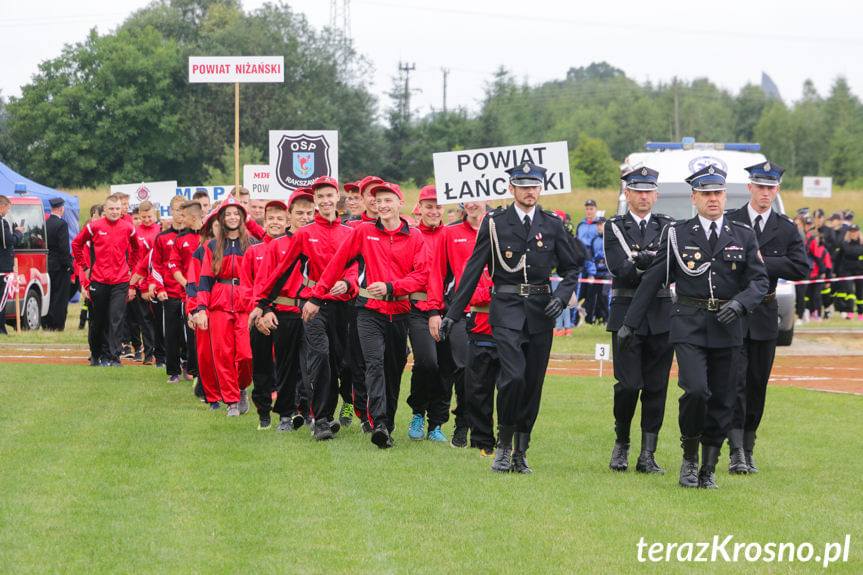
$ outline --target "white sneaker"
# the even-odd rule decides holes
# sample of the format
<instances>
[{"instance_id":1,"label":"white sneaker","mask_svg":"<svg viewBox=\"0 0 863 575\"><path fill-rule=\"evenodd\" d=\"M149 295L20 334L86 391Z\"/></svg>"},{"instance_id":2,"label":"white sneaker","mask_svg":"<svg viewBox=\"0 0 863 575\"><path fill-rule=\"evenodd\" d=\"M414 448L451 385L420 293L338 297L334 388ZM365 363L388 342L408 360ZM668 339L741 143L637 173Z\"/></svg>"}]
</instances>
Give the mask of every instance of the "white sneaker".
<instances>
[{"instance_id":1,"label":"white sneaker","mask_svg":"<svg viewBox=\"0 0 863 575\"><path fill-rule=\"evenodd\" d=\"M237 403L233 403L228 405L227 413L227 417L239 417L240 414Z\"/></svg>"}]
</instances>

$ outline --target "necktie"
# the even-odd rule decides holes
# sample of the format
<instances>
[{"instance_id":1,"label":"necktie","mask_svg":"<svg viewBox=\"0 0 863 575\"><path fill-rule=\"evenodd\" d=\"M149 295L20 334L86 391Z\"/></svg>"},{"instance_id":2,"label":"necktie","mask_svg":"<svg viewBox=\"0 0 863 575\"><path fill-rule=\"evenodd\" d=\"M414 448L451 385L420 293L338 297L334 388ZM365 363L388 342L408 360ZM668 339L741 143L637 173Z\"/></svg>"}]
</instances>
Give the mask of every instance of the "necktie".
<instances>
[{"instance_id":1,"label":"necktie","mask_svg":"<svg viewBox=\"0 0 863 575\"><path fill-rule=\"evenodd\" d=\"M641 220L639 224L641 236L642 243L644 242L644 238L646 229L646 222L645 220Z\"/></svg>"},{"instance_id":2,"label":"necktie","mask_svg":"<svg viewBox=\"0 0 863 575\"><path fill-rule=\"evenodd\" d=\"M762 231L762 217L759 213L759 215L757 215L755 219L754 224L756 235L759 239Z\"/></svg>"},{"instance_id":3,"label":"necktie","mask_svg":"<svg viewBox=\"0 0 863 575\"><path fill-rule=\"evenodd\" d=\"M709 243L711 251L715 250L716 245L718 236L717 235L717 228L715 220L714 222L711 222L710 228Z\"/></svg>"},{"instance_id":4,"label":"necktie","mask_svg":"<svg viewBox=\"0 0 863 575\"><path fill-rule=\"evenodd\" d=\"M531 221L529 216L525 214L524 219L524 225L526 233L529 235L531 226Z\"/></svg>"}]
</instances>

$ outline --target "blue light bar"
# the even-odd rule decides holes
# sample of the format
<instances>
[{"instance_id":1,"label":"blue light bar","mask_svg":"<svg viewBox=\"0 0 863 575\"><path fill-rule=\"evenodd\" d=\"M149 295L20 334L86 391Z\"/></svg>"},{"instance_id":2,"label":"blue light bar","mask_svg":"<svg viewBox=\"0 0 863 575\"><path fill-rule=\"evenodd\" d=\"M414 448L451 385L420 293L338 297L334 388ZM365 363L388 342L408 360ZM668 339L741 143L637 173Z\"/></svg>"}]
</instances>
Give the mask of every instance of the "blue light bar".
<instances>
[{"instance_id":1,"label":"blue light bar","mask_svg":"<svg viewBox=\"0 0 863 575\"><path fill-rule=\"evenodd\" d=\"M760 143L722 143L696 142L691 138L684 138L684 142L646 142L646 149L651 150L682 150L705 149L723 150L753 152L760 150Z\"/></svg>"}]
</instances>

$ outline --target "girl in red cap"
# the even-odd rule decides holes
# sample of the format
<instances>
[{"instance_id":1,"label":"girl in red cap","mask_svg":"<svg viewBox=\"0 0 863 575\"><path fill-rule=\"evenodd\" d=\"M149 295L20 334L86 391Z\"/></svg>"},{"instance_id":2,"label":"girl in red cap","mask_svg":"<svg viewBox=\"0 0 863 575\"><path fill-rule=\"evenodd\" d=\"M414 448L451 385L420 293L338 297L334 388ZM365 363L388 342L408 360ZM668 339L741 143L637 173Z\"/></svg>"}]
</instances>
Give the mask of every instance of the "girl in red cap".
<instances>
[{"instance_id":1,"label":"girl in red cap","mask_svg":"<svg viewBox=\"0 0 863 575\"><path fill-rule=\"evenodd\" d=\"M253 241L249 236L245 226L246 211L238 201L229 197L219 208L217 214L218 229L215 239L208 242L205 247L197 293L198 325L200 329L209 330L217 383L222 401L228 405L227 416L238 416L248 410L247 388L251 382L252 360L248 326L249 304L240 291L240 277L243 256Z\"/></svg>"}]
</instances>

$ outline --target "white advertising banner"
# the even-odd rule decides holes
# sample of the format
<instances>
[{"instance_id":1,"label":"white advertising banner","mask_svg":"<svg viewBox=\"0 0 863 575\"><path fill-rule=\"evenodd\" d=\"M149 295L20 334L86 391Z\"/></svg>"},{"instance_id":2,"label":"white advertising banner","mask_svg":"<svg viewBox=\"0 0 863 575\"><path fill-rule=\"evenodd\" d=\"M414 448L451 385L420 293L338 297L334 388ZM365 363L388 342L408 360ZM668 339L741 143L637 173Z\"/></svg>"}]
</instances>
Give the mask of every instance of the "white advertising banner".
<instances>
[{"instance_id":1,"label":"white advertising banner","mask_svg":"<svg viewBox=\"0 0 863 575\"><path fill-rule=\"evenodd\" d=\"M111 193L127 193L130 197L130 207L135 207L145 201L149 201L154 204L162 217L170 217L170 213L169 204L172 198L177 192L177 181L161 181L159 182L144 182L132 184L125 184L113 185L110 187Z\"/></svg>"},{"instance_id":2,"label":"white advertising banner","mask_svg":"<svg viewBox=\"0 0 863 575\"><path fill-rule=\"evenodd\" d=\"M832 194L832 177L803 177L802 187L803 191L803 197L818 198L830 198Z\"/></svg>"},{"instance_id":3,"label":"white advertising banner","mask_svg":"<svg viewBox=\"0 0 863 575\"><path fill-rule=\"evenodd\" d=\"M547 169L542 195L568 193L572 192L569 167L568 147L566 141L457 151L433 154L435 180L439 204L451 204L469 201L496 200L512 197L508 190L509 177L505 170L529 161Z\"/></svg>"},{"instance_id":4,"label":"white advertising banner","mask_svg":"<svg viewBox=\"0 0 863 575\"><path fill-rule=\"evenodd\" d=\"M269 165L244 165L243 178L243 187L250 191L250 199L257 199L267 200L276 199L280 199L284 200L288 198L288 194L279 188L277 189L271 185L271 174Z\"/></svg>"},{"instance_id":5,"label":"white advertising banner","mask_svg":"<svg viewBox=\"0 0 863 575\"><path fill-rule=\"evenodd\" d=\"M338 180L338 131L304 130L270 130L269 135L269 149L270 171L272 178L268 192L275 194L291 193L298 188L310 186L312 182L325 174Z\"/></svg>"},{"instance_id":6,"label":"white advertising banner","mask_svg":"<svg viewBox=\"0 0 863 575\"><path fill-rule=\"evenodd\" d=\"M189 83L284 83L284 56L276 56L197 57L191 56L188 65Z\"/></svg>"}]
</instances>

